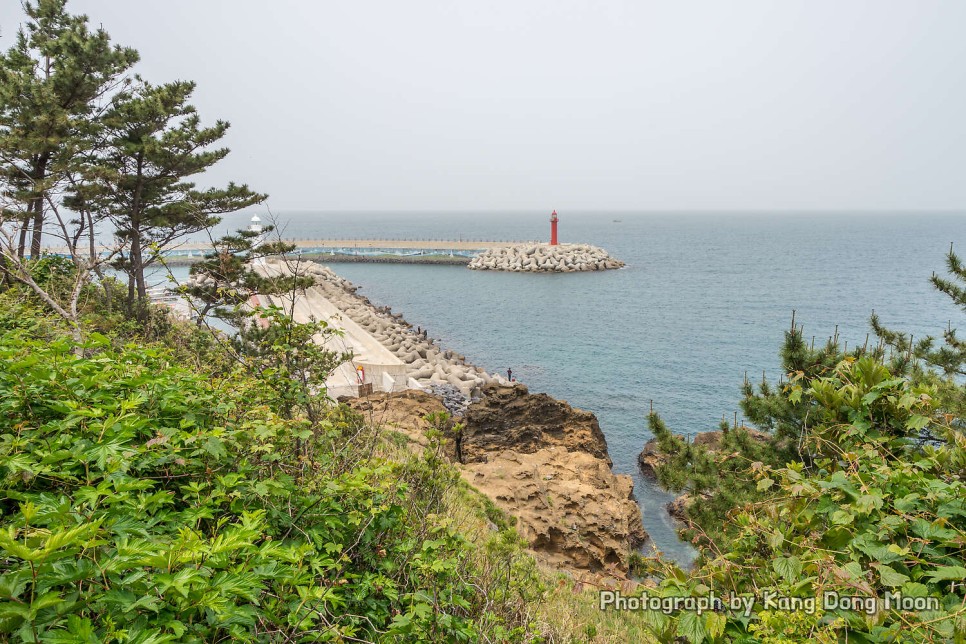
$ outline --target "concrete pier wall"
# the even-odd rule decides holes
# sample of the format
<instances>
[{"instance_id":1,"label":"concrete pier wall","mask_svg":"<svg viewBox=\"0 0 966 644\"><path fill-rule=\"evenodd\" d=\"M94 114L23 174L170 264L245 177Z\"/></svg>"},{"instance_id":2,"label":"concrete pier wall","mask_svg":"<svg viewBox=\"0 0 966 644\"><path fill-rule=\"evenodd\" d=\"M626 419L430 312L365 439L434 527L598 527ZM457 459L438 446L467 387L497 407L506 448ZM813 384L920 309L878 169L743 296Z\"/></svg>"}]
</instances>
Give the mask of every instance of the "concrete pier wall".
<instances>
[{"instance_id":1,"label":"concrete pier wall","mask_svg":"<svg viewBox=\"0 0 966 644\"><path fill-rule=\"evenodd\" d=\"M366 382L372 384L374 391L405 388L425 388L450 392L467 399L478 395L485 384L505 381L502 376L494 375L466 361L464 356L441 347L423 331L408 324L401 315L393 314L388 307L376 307L366 298L357 294L357 288L325 266L308 261L292 260L287 265L283 259L270 258L261 262L257 269L265 275L282 275L294 268L302 274L313 277L315 284L298 302L304 299L308 304L298 304L292 309L291 298L281 298L274 302L287 310L293 309L297 321L312 319L323 320L345 331L341 345L330 339L329 348L339 352L344 346L356 355L355 360L339 369L330 380L332 396L359 394L355 376L357 366L363 366L366 372Z\"/></svg>"},{"instance_id":2,"label":"concrete pier wall","mask_svg":"<svg viewBox=\"0 0 966 644\"><path fill-rule=\"evenodd\" d=\"M294 297L290 294L259 297L263 304L277 306L290 313L296 322L321 321L340 331L341 335L324 337L320 334L316 339L328 349L335 352L352 354L354 358L335 369L326 381L326 387L333 398L358 395L360 384L371 384L374 391L392 392L412 388L406 364L384 346L366 330L346 315L324 295L317 285ZM260 264L256 269L266 276L283 274L286 270L283 263Z\"/></svg>"}]
</instances>

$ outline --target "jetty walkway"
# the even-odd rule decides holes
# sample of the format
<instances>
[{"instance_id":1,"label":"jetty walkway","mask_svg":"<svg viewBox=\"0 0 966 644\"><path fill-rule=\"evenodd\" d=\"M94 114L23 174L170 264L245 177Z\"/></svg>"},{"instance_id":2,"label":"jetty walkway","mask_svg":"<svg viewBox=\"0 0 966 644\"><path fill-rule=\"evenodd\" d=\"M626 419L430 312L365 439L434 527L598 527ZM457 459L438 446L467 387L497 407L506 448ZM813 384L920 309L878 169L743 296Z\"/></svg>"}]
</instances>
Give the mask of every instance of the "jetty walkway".
<instances>
[{"instance_id":1,"label":"jetty walkway","mask_svg":"<svg viewBox=\"0 0 966 644\"><path fill-rule=\"evenodd\" d=\"M470 257L489 250L527 242L508 240L501 241L464 239L455 240L437 239L301 239L282 237L281 241L295 245L296 252L304 254L367 255L455 255ZM185 242L163 252L165 257L199 257L213 250L210 242ZM43 250L48 254L69 255L68 247L48 247ZM110 251L107 246L101 246L102 254Z\"/></svg>"}]
</instances>

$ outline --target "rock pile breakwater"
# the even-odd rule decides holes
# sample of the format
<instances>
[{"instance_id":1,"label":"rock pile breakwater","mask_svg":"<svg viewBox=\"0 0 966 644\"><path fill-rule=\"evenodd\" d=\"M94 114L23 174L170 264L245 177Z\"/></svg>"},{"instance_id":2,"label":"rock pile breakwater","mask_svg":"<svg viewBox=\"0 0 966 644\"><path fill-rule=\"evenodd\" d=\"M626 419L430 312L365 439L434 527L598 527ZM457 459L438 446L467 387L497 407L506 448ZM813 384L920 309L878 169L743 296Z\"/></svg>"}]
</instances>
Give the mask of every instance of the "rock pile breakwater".
<instances>
[{"instance_id":1,"label":"rock pile breakwater","mask_svg":"<svg viewBox=\"0 0 966 644\"><path fill-rule=\"evenodd\" d=\"M545 243L529 243L485 250L468 264L468 268L475 270L495 270L517 272L575 272L617 269L625 266L624 262L611 257L603 248L585 244L566 244L552 245Z\"/></svg>"},{"instance_id":2,"label":"rock pile breakwater","mask_svg":"<svg viewBox=\"0 0 966 644\"><path fill-rule=\"evenodd\" d=\"M424 386L449 385L457 389L467 400L477 396L485 384L506 382L502 377L490 374L478 367L467 362L465 357L451 350L441 348L424 330L412 327L400 314L393 314L390 307L377 307L367 298L358 294L358 287L325 266L311 262L300 262L296 270L313 277L321 294L345 315L371 334L379 342L406 364L408 376Z\"/></svg>"}]
</instances>

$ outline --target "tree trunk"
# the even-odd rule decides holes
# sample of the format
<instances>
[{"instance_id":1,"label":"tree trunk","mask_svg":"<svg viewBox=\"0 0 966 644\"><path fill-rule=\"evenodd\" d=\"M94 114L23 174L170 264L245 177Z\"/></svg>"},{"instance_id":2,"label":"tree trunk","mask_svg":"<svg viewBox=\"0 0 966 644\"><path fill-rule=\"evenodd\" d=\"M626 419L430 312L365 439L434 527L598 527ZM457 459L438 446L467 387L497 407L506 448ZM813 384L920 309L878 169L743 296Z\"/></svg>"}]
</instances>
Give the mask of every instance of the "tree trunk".
<instances>
[{"instance_id":1,"label":"tree trunk","mask_svg":"<svg viewBox=\"0 0 966 644\"><path fill-rule=\"evenodd\" d=\"M141 200L144 183L143 173L144 169L144 150L138 152L137 159L137 185L134 192L130 215L131 221L131 258L132 270L136 281L138 304L143 305L146 298L146 290L144 280L144 268L141 239L140 217L142 205Z\"/></svg>"},{"instance_id":2,"label":"tree trunk","mask_svg":"<svg viewBox=\"0 0 966 644\"><path fill-rule=\"evenodd\" d=\"M0 249L0 292L6 291L10 284L10 278L8 274L8 263L4 249Z\"/></svg>"},{"instance_id":3,"label":"tree trunk","mask_svg":"<svg viewBox=\"0 0 966 644\"><path fill-rule=\"evenodd\" d=\"M44 205L45 193L42 191L31 199L33 206L33 225L31 245L31 257L35 259L39 258L41 254L41 250L44 219ZM32 176L34 182L34 188L44 180L46 176L46 171L50 158L50 153L44 153L36 160Z\"/></svg>"},{"instance_id":4,"label":"tree trunk","mask_svg":"<svg viewBox=\"0 0 966 644\"><path fill-rule=\"evenodd\" d=\"M28 202L28 207L27 214L21 222L21 227L19 233L19 238L17 252L18 259L23 259L26 251L26 242L27 234L32 218L30 214L31 212L33 201Z\"/></svg>"},{"instance_id":5,"label":"tree trunk","mask_svg":"<svg viewBox=\"0 0 966 644\"><path fill-rule=\"evenodd\" d=\"M138 219L132 218L128 239L130 246L128 258L129 284L129 302L139 318L147 296L144 274L144 266L142 242Z\"/></svg>"},{"instance_id":6,"label":"tree trunk","mask_svg":"<svg viewBox=\"0 0 966 644\"><path fill-rule=\"evenodd\" d=\"M147 298L144 274L144 267L141 247L139 238L132 241L131 255L130 253L133 276L135 279L137 298L139 303L143 303Z\"/></svg>"},{"instance_id":7,"label":"tree trunk","mask_svg":"<svg viewBox=\"0 0 966 644\"><path fill-rule=\"evenodd\" d=\"M41 254L42 235L44 222L43 196L38 196L33 199L34 205L33 225L31 245L31 257L35 259L39 258Z\"/></svg>"}]
</instances>

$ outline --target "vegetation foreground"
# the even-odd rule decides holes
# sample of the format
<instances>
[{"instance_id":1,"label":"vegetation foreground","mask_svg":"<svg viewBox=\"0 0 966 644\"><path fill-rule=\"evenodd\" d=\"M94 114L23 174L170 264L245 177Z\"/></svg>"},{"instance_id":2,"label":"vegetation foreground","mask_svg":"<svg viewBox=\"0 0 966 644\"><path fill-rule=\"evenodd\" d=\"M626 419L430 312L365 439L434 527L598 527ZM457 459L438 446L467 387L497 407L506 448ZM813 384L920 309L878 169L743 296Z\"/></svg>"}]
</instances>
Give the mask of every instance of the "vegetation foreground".
<instances>
[{"instance_id":1,"label":"vegetation foreground","mask_svg":"<svg viewBox=\"0 0 966 644\"><path fill-rule=\"evenodd\" d=\"M427 640L521 639L526 633L526 568L517 566L521 555L512 527L488 535L477 551L464 534L488 519L482 499L467 490L434 450L414 455L335 406L316 424L279 417L278 401L260 382L237 372L217 374L182 368L169 349L128 343L117 347L105 336L93 335L80 356L63 330L7 297L0 308L0 475L3 479L0 506L0 631L23 641L215 641L223 638L308 641Z\"/></svg>"},{"instance_id":2,"label":"vegetation foreground","mask_svg":"<svg viewBox=\"0 0 966 644\"><path fill-rule=\"evenodd\" d=\"M508 517L463 481L444 455L458 427L445 414L427 418L428 449L365 422L325 396L325 375L345 359L315 342L336 333L323 322L298 325L286 311L245 307L252 295L299 291L313 282L305 273L274 281L254 274L250 260L291 250L252 230L212 241L216 251L191 268L196 280L179 290L194 307L195 325L174 320L150 303L145 271L164 266L164 251L190 234L209 233L221 216L266 199L243 184L199 190L193 180L229 154L217 145L229 124L204 127L189 100L195 85L185 81L153 85L131 71L139 56L66 11L66 0L24 3L28 21L0 60L0 640L17 642L422 641L674 642L966 642L966 434L966 346L950 323L941 337L915 340L871 320L876 340L848 351L834 337L817 349L793 321L780 352L785 375L778 383L744 383L742 407L753 428L723 423L713 448L674 435L655 412L648 417L663 462L655 469L661 484L682 494L681 514L700 558L688 572L659 557L635 557L636 581L605 592L535 564ZM947 278L933 276L933 284L966 313L966 269L950 249ZM231 337L205 327L209 318L221 318L237 330ZM51 236L67 250L64 259L41 254Z\"/></svg>"},{"instance_id":3,"label":"vegetation foreground","mask_svg":"<svg viewBox=\"0 0 966 644\"><path fill-rule=\"evenodd\" d=\"M507 517L467 485L445 458L445 444L458 429L445 417L427 418L432 447L415 449L402 436L371 426L307 385L300 351L320 329L295 324L280 311L265 312L274 322L240 344L156 312L152 324L104 311L104 291L91 286L85 293L84 344L78 346L67 323L42 311L42 300L15 286L0 297L0 633L16 641L111 642L210 641L747 641L964 641L966 621L962 582L966 576L966 440L963 435L962 347L951 329L941 347L927 340L914 345L882 328L883 343L844 354L833 341L818 349L807 346L800 327L788 331L782 354L789 378L778 386L745 384L744 410L768 438L724 424L721 444L713 451L675 436L652 413L650 423L668 460L657 472L664 485L687 493L687 532L702 555L690 572L659 558L636 558L639 583L622 597L665 601L633 610L602 609L601 593L535 566ZM940 283L962 305L963 268L950 252L954 281ZM45 261L36 262L38 280L66 280ZM680 601L710 597L722 602L702 611ZM884 604L889 596L915 602L916 608ZM852 603L829 606L827 597L853 597Z\"/></svg>"}]
</instances>

